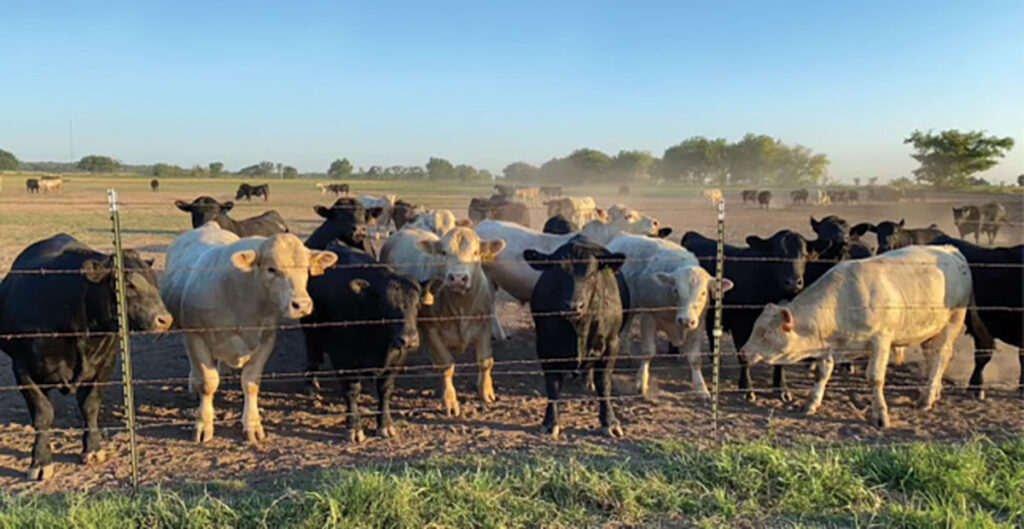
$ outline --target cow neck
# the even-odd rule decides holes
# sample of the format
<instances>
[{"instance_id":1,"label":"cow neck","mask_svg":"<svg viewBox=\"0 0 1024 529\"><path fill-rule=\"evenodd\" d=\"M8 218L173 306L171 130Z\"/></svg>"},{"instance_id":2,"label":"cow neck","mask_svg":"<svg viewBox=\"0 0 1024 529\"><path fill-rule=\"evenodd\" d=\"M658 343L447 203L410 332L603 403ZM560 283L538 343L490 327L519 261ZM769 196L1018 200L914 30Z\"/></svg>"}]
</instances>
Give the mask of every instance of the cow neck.
<instances>
[{"instance_id":1,"label":"cow neck","mask_svg":"<svg viewBox=\"0 0 1024 529\"><path fill-rule=\"evenodd\" d=\"M113 283L113 275L108 279L96 284L89 281L84 278L81 279L87 283L84 293L83 305L81 309L82 313L78 316L84 319L87 331L113 332L118 328L115 290Z\"/></svg>"},{"instance_id":2,"label":"cow neck","mask_svg":"<svg viewBox=\"0 0 1024 529\"><path fill-rule=\"evenodd\" d=\"M239 235L240 234L239 227L240 226L239 222L231 218L225 213L220 213L215 218L216 224L223 229Z\"/></svg>"},{"instance_id":3,"label":"cow neck","mask_svg":"<svg viewBox=\"0 0 1024 529\"><path fill-rule=\"evenodd\" d=\"M472 286L466 293L459 293L443 288L435 298L435 313L452 314L459 314L476 313L482 310L491 310L493 294L490 290L488 280L480 268L475 268L470 279Z\"/></svg>"},{"instance_id":4,"label":"cow neck","mask_svg":"<svg viewBox=\"0 0 1024 529\"><path fill-rule=\"evenodd\" d=\"M839 311L844 309L840 305L838 293L840 289L835 280L826 280L830 277L838 277L833 274L829 274L816 281L785 306L791 310L797 323L793 330L804 344L806 349L819 349L825 347L830 338L838 329L838 323ZM811 333L806 332L807 329L814 329Z\"/></svg>"}]
</instances>

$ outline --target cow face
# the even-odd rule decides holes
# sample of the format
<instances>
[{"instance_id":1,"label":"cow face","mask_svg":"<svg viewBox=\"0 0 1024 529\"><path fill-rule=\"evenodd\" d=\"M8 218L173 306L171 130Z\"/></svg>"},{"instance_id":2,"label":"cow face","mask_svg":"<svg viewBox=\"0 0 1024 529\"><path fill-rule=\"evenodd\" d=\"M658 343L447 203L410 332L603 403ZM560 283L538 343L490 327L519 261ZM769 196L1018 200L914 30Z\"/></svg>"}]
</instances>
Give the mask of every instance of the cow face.
<instances>
[{"instance_id":1,"label":"cow face","mask_svg":"<svg viewBox=\"0 0 1024 529\"><path fill-rule=\"evenodd\" d=\"M298 319L311 314L314 304L307 291L308 276L318 276L323 274L325 270L337 262L337 255L328 251L313 251L306 248L298 238L290 234L278 234L265 240L256 250L245 250L237 252L231 256L232 265L239 270L254 275L263 298L261 302L269 304L283 318Z\"/></svg>"},{"instance_id":2,"label":"cow face","mask_svg":"<svg viewBox=\"0 0 1024 529\"><path fill-rule=\"evenodd\" d=\"M763 239L756 236L747 237L746 242L753 249L770 260L767 264L776 287L787 294L797 294L803 287L803 280L806 263L809 257L807 241L800 235L789 230L781 230L768 239Z\"/></svg>"},{"instance_id":3,"label":"cow face","mask_svg":"<svg viewBox=\"0 0 1024 529\"><path fill-rule=\"evenodd\" d=\"M876 225L871 226L869 230L876 234L878 242L877 253L881 254L890 250L898 248L902 246L899 241L901 237L905 223L905 219L901 219L898 223L891 221L884 221Z\"/></svg>"},{"instance_id":4,"label":"cow face","mask_svg":"<svg viewBox=\"0 0 1024 529\"><path fill-rule=\"evenodd\" d=\"M953 207L952 209L954 220L954 224L958 227L962 224L968 221L977 220L981 217L979 208L976 206L964 206L960 207Z\"/></svg>"},{"instance_id":5,"label":"cow face","mask_svg":"<svg viewBox=\"0 0 1024 529\"><path fill-rule=\"evenodd\" d=\"M580 238L574 238L549 255L531 249L525 250L523 256L533 269L540 271L542 275L535 288L534 299L542 299L543 303L533 303L543 310L555 312L577 325L582 321L592 319L605 310L614 309L621 311L621 303L614 275L627 258L624 254L611 252L602 246Z\"/></svg>"},{"instance_id":6,"label":"cow face","mask_svg":"<svg viewBox=\"0 0 1024 529\"><path fill-rule=\"evenodd\" d=\"M672 228L665 228L661 227L657 219L640 213L634 209L619 205L615 205L610 208L608 216L610 222L619 232L640 235L644 235L662 238L669 236L672 232Z\"/></svg>"},{"instance_id":7,"label":"cow face","mask_svg":"<svg viewBox=\"0 0 1024 529\"><path fill-rule=\"evenodd\" d=\"M367 235L367 220L368 212L357 200L346 198L337 200L331 208L320 206L314 207L314 211L326 220L318 230L322 229L327 230L330 240L338 240L351 247L362 248Z\"/></svg>"},{"instance_id":8,"label":"cow face","mask_svg":"<svg viewBox=\"0 0 1024 529\"><path fill-rule=\"evenodd\" d=\"M679 267L670 273L664 272L659 272L654 275L655 281L663 288L671 290L676 310L675 321L683 330L694 330L698 328L708 305L709 300L714 288L713 277L698 265ZM728 279L723 279L723 292L732 289L733 283Z\"/></svg>"},{"instance_id":9,"label":"cow face","mask_svg":"<svg viewBox=\"0 0 1024 529\"><path fill-rule=\"evenodd\" d=\"M797 322L793 313L789 308L774 304L768 304L756 320L751 336L740 352L751 365L761 361L788 364L794 363L802 359L801 355L807 350L801 346L800 334L807 334L803 332L798 333L798 326L805 322Z\"/></svg>"},{"instance_id":10,"label":"cow face","mask_svg":"<svg viewBox=\"0 0 1024 529\"><path fill-rule=\"evenodd\" d=\"M185 202L181 200L176 200L175 205L181 210L190 214L193 228L197 228L208 222L213 221L218 217L230 211L234 206L234 202L229 201L223 204L211 197L207 196L200 196L190 203Z\"/></svg>"},{"instance_id":11,"label":"cow face","mask_svg":"<svg viewBox=\"0 0 1024 529\"><path fill-rule=\"evenodd\" d=\"M371 282L364 279L355 279L350 282L350 287L354 293L362 298L370 305L380 310L380 316L385 323L388 350L396 354L404 354L408 351L419 347L419 337L417 325L418 312L421 305L430 303L429 290L402 276L393 276L386 280Z\"/></svg>"},{"instance_id":12,"label":"cow face","mask_svg":"<svg viewBox=\"0 0 1024 529\"><path fill-rule=\"evenodd\" d=\"M481 261L492 261L505 247L505 240L482 241L473 230L463 227L457 227L439 239L419 240L418 245L422 251L438 258L440 262L435 275L442 278L444 288L460 293L466 293L473 287L472 278L479 275Z\"/></svg>"},{"instance_id":13,"label":"cow face","mask_svg":"<svg viewBox=\"0 0 1024 529\"><path fill-rule=\"evenodd\" d=\"M160 296L156 277L152 270L153 260L143 260L135 250L123 250L123 257L125 272L125 295L127 312L130 326L133 330L163 332L167 331L172 324L173 318L165 306ZM114 293L114 256L109 256L101 260L88 260L83 263L83 274L88 281L99 284L107 283Z\"/></svg>"},{"instance_id":14,"label":"cow face","mask_svg":"<svg viewBox=\"0 0 1024 529\"><path fill-rule=\"evenodd\" d=\"M812 216L810 220L812 228L820 240L829 241L832 251L841 251L849 242L849 226L846 220L834 215L830 215L818 221Z\"/></svg>"}]
</instances>

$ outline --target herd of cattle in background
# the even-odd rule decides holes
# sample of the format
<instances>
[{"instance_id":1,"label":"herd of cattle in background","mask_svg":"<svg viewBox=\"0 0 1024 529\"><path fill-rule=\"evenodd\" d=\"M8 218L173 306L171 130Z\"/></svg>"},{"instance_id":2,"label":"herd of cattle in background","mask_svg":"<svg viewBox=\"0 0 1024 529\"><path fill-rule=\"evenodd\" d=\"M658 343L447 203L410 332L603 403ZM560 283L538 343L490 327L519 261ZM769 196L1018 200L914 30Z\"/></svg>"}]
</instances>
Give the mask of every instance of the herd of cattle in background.
<instances>
[{"instance_id":1,"label":"herd of cattle in background","mask_svg":"<svg viewBox=\"0 0 1024 529\"><path fill-rule=\"evenodd\" d=\"M702 334L712 339L709 307L714 294L717 241L692 231L677 238L654 217L620 204L602 210L591 197L565 197L560 186L528 188L499 185L494 196L471 199L465 220L446 210L430 210L391 195L350 197L347 184L316 184L323 194L343 195L332 205L313 208L323 221L303 243L275 210L239 221L228 216L234 204L203 196L174 205L190 215L192 228L167 248L166 270L158 283L149 262L130 249L125 252L128 315L133 329L161 333L176 327L182 331L190 364L189 388L200 396L194 438L201 443L214 437L214 398L220 379L218 364L240 369L244 403L241 425L250 443L265 439L258 406L259 383L283 319L300 319L305 339L309 391L317 392L325 357L344 384L349 439L365 439L358 399L362 377L372 378L377 388L377 435L396 435L389 407L395 378L410 352L424 346L443 378L442 404L446 415L461 415L453 378L456 358L472 351L478 371L477 390L483 402L494 402L492 340L506 337L494 305L499 290L530 306L548 401L542 429L559 436L559 393L571 373L586 374L598 396L600 426L608 436L624 434L613 407L611 375L621 348L629 344L632 319L639 320L640 365L636 380L637 391L646 395L659 332L688 360L694 392L710 397L701 372ZM882 389L890 356L899 363L906 346L922 346L927 382L917 404L927 410L938 399L955 340L965 328L975 341L975 365L969 387L983 398L982 372L998 339L1021 349L1024 246L987 248L944 234L935 225L909 229L903 220L851 225L837 215L811 220L814 240L786 228L767 238L750 235L743 246L725 245L723 324L739 351L739 387L754 401L749 367L762 360L775 365L773 384L777 397L791 401L782 366L814 361L815 387L804 411L816 412L835 364L868 358L866 373L873 392L871 422L884 429L890 422ZM9 356L37 432L28 476L42 480L53 472L49 438L54 412L47 390L75 392L86 424L82 461L102 461L99 415L103 382L109 381L116 358L116 320L113 256L99 253L63 233L23 249L0 286L0 348ZM986 235L991 245L1006 217L1005 207L996 202L953 208L960 237ZM858 193L795 190L793 201L859 202ZM542 232L530 228L528 207L544 204L549 215ZM269 185L241 185L235 198L269 197ZM742 200L770 206L771 192L743 191ZM87 333L93 335L56 338L38 333ZM869 200L892 200L885 187ZM862 238L867 232L876 234L876 248ZM379 253L371 241L384 237Z\"/></svg>"}]
</instances>

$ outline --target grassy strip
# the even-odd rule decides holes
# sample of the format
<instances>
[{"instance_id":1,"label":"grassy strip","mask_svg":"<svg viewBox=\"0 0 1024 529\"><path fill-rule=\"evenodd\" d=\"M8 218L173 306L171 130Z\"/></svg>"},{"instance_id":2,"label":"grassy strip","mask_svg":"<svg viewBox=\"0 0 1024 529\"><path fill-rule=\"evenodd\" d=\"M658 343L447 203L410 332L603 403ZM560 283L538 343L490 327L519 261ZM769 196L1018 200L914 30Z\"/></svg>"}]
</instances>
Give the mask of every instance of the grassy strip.
<instances>
[{"instance_id":1,"label":"grassy strip","mask_svg":"<svg viewBox=\"0 0 1024 529\"><path fill-rule=\"evenodd\" d=\"M576 449L541 456L482 458L438 458L397 468L334 470L253 489L235 482L174 490L149 489L134 497L121 492L16 497L0 496L0 527L143 527L369 527L392 528L680 526L747 527L1019 527L1024 525L1024 438L994 443L982 439L962 445L924 444L896 447L778 447L763 443L734 444L717 451L674 442L639 445L612 451Z\"/></svg>"}]
</instances>

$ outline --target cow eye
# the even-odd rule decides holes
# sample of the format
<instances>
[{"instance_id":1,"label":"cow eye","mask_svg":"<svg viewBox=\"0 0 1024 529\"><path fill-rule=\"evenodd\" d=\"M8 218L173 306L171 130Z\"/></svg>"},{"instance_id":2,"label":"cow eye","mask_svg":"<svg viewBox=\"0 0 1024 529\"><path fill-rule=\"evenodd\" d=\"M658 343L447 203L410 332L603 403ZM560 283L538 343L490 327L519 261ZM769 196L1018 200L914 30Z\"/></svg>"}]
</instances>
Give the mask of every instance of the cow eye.
<instances>
[{"instance_id":1,"label":"cow eye","mask_svg":"<svg viewBox=\"0 0 1024 529\"><path fill-rule=\"evenodd\" d=\"M128 290L134 291L136 288L135 284L131 282L127 282L127 286Z\"/></svg>"},{"instance_id":2,"label":"cow eye","mask_svg":"<svg viewBox=\"0 0 1024 529\"><path fill-rule=\"evenodd\" d=\"M267 272L271 274L275 274L277 273L277 269L274 267L272 266L267 268Z\"/></svg>"}]
</instances>

